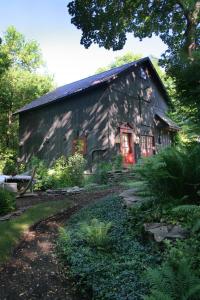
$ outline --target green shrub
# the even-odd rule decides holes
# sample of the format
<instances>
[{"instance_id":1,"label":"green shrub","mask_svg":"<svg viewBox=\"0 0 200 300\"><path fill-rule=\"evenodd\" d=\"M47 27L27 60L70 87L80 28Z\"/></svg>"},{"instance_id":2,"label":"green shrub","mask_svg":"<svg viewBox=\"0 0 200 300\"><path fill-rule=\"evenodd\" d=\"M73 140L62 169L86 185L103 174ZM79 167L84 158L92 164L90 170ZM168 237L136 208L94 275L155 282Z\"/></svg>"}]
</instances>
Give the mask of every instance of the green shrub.
<instances>
[{"instance_id":1,"label":"green shrub","mask_svg":"<svg viewBox=\"0 0 200 300\"><path fill-rule=\"evenodd\" d=\"M3 170L3 174L10 175L16 175L17 173L17 168L16 163L12 160L7 160L5 163Z\"/></svg>"},{"instance_id":2,"label":"green shrub","mask_svg":"<svg viewBox=\"0 0 200 300\"><path fill-rule=\"evenodd\" d=\"M36 180L35 189L41 190L45 190L51 188L60 188L64 187L77 185L81 186L83 183L83 174L85 166L85 160L81 154L76 153L68 158L64 156L62 156L56 160L51 168L48 168L45 162L41 160L36 157L32 157L32 158L29 164L29 168L33 168L36 167Z\"/></svg>"},{"instance_id":3,"label":"green shrub","mask_svg":"<svg viewBox=\"0 0 200 300\"><path fill-rule=\"evenodd\" d=\"M90 223L89 224L85 223L81 225L81 231L83 235L83 239L91 246L95 247L98 249L103 249L107 247L110 241L108 233L112 225L112 223L111 222L105 223L107 222L101 222L97 219L92 219Z\"/></svg>"},{"instance_id":4,"label":"green shrub","mask_svg":"<svg viewBox=\"0 0 200 300\"><path fill-rule=\"evenodd\" d=\"M84 178L83 175L86 164L86 162L82 154L76 153L75 154L69 157L67 163L68 174L69 178L69 182L71 186L75 185L80 186L82 186Z\"/></svg>"},{"instance_id":5,"label":"green shrub","mask_svg":"<svg viewBox=\"0 0 200 300\"><path fill-rule=\"evenodd\" d=\"M63 261L67 266L67 276L73 281L75 289L82 295L91 298L87 296L92 294L92 298L98 300L107 300L142 299L142 295L146 294L148 287L142 276L143 271L148 267L157 265L160 260L159 254L157 256L150 244L141 244L128 229L126 225L128 221L128 212L123 208L123 204L118 197L108 197L103 200L82 209L76 214L72 216L66 229L62 231L59 238L58 247L59 252L62 256ZM91 224L91 218L95 218L104 223L103 228L111 222L113 225L109 230L109 251L102 251L96 247L91 247L88 243L83 240L83 234L81 228L81 223ZM98 225L97 228L102 227L97 220Z\"/></svg>"},{"instance_id":6,"label":"green shrub","mask_svg":"<svg viewBox=\"0 0 200 300\"><path fill-rule=\"evenodd\" d=\"M148 158L142 160L135 168L136 173L140 175L142 179L146 181L151 189L154 193L162 196L159 198L166 198L168 196L185 200L185 202L194 203L200 201L200 197L199 190L200 186L199 182L200 174L200 145L197 144L180 149L171 147L162 151L155 156Z\"/></svg>"},{"instance_id":7,"label":"green shrub","mask_svg":"<svg viewBox=\"0 0 200 300\"><path fill-rule=\"evenodd\" d=\"M52 168L52 169L49 170L48 173L49 176L52 176L52 179L54 187L58 187L59 188L69 186L69 175L67 163L67 158L64 156L62 156L56 160Z\"/></svg>"},{"instance_id":8,"label":"green shrub","mask_svg":"<svg viewBox=\"0 0 200 300\"><path fill-rule=\"evenodd\" d=\"M182 223L194 232L196 232L200 230L200 206L194 205L181 205L172 209L172 215L176 217L179 222Z\"/></svg>"},{"instance_id":9,"label":"green shrub","mask_svg":"<svg viewBox=\"0 0 200 300\"><path fill-rule=\"evenodd\" d=\"M108 184L108 180L109 178L108 176L108 172L112 170L112 164L108 162L102 162L97 165L97 167L94 177L95 182L99 184Z\"/></svg>"},{"instance_id":10,"label":"green shrub","mask_svg":"<svg viewBox=\"0 0 200 300\"><path fill-rule=\"evenodd\" d=\"M114 160L113 165L115 170L121 170L123 166L123 156L119 154L119 155L116 156Z\"/></svg>"},{"instance_id":11,"label":"green shrub","mask_svg":"<svg viewBox=\"0 0 200 300\"><path fill-rule=\"evenodd\" d=\"M17 166L16 162L17 160L17 156L16 151L15 151L8 149L0 149L0 174L2 173L8 175L12 175L17 173Z\"/></svg>"},{"instance_id":12,"label":"green shrub","mask_svg":"<svg viewBox=\"0 0 200 300\"><path fill-rule=\"evenodd\" d=\"M200 293L200 280L195 274L193 269L192 271L189 261L185 258L180 256L180 252L175 249L171 250L167 259L159 269L149 269L147 273L150 283L151 288L150 295L143 298L146 300L160 300L164 299L169 300L198 300Z\"/></svg>"},{"instance_id":13,"label":"green shrub","mask_svg":"<svg viewBox=\"0 0 200 300\"><path fill-rule=\"evenodd\" d=\"M48 169L44 161L41 160L36 157L32 157L32 158L29 164L28 168L32 168L30 169L36 168L36 176L35 174L36 182L34 188L37 190L45 190L54 186L52 178L53 177L48 175Z\"/></svg>"},{"instance_id":14,"label":"green shrub","mask_svg":"<svg viewBox=\"0 0 200 300\"><path fill-rule=\"evenodd\" d=\"M11 192L4 189L0 188L0 215L5 214L15 209L16 207L16 197L15 197L14 193Z\"/></svg>"}]
</instances>

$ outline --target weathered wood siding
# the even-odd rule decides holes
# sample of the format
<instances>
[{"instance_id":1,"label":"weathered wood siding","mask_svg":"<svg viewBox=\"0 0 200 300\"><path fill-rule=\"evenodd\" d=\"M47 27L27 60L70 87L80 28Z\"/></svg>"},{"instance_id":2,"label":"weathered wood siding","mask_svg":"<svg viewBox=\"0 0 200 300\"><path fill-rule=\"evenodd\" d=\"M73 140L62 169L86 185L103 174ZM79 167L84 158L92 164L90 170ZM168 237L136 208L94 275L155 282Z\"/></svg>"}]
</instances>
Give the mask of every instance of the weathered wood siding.
<instances>
[{"instance_id":1,"label":"weathered wood siding","mask_svg":"<svg viewBox=\"0 0 200 300\"><path fill-rule=\"evenodd\" d=\"M170 144L171 140L170 133L156 128L154 120L154 114L158 111L165 113L168 108L166 100L163 95L163 92L157 87L160 86L149 69L144 65L148 75L148 79L142 79L139 67L134 67L132 71L128 71L121 75L113 81L81 94L63 99L42 107L32 110L20 114L20 152L22 161L27 161L34 155L45 160L50 164L56 159L62 155L71 155L73 147L73 140L78 137L87 136L87 155L88 165L92 165L96 162L106 159L111 159L115 155L120 152L119 137L119 127L121 123L128 123L132 126L134 134L133 139L133 147L138 158L139 157L141 136L146 135L154 137L156 148L157 150ZM147 88L152 88L152 94L148 101L147 92Z\"/></svg>"},{"instance_id":2,"label":"weathered wood siding","mask_svg":"<svg viewBox=\"0 0 200 300\"><path fill-rule=\"evenodd\" d=\"M156 150L157 150L170 144L171 140L169 133L164 131L160 133L162 139L158 139L158 131L155 126L154 117L156 111L160 111L166 114L168 107L166 100L163 95L162 91L159 90L156 81L152 76L149 69L147 70L148 76L147 80L140 78L140 70L138 66L133 72L128 72L113 82L110 86L109 101L110 103L109 120L110 142L111 148L110 150L113 154L120 151L119 144L115 142L118 140L119 130L120 123L127 122L133 127L134 135L134 148L138 149L137 143L141 141L140 137L143 135L153 136L155 141ZM150 101L146 101L146 89L151 87L152 91Z\"/></svg>"},{"instance_id":3,"label":"weathered wood siding","mask_svg":"<svg viewBox=\"0 0 200 300\"><path fill-rule=\"evenodd\" d=\"M73 139L77 137L77 133L80 136L87 134L87 153L91 155L95 149L105 149L109 147L108 124L108 114L107 87L104 86L81 95L74 96L46 106L40 107L37 109L20 114L20 148L21 158L23 161L27 161L34 155L45 160L51 164L54 160L62 155L70 155L72 152L72 147Z\"/></svg>"}]
</instances>

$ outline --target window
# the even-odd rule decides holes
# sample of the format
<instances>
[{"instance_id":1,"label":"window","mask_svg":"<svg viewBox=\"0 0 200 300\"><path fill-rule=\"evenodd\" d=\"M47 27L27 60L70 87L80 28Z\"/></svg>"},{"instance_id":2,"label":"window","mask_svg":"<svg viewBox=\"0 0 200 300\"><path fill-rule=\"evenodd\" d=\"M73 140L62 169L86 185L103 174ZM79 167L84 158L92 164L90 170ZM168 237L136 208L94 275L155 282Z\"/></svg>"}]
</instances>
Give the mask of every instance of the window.
<instances>
[{"instance_id":1,"label":"window","mask_svg":"<svg viewBox=\"0 0 200 300\"><path fill-rule=\"evenodd\" d=\"M146 157L150 156L154 154L154 137L152 136L142 135L144 136L141 136L140 144L141 146L141 155L142 157Z\"/></svg>"},{"instance_id":2,"label":"window","mask_svg":"<svg viewBox=\"0 0 200 300\"><path fill-rule=\"evenodd\" d=\"M79 137L73 140L73 154L77 152L83 155L85 155L87 152L87 141L86 137Z\"/></svg>"}]
</instances>

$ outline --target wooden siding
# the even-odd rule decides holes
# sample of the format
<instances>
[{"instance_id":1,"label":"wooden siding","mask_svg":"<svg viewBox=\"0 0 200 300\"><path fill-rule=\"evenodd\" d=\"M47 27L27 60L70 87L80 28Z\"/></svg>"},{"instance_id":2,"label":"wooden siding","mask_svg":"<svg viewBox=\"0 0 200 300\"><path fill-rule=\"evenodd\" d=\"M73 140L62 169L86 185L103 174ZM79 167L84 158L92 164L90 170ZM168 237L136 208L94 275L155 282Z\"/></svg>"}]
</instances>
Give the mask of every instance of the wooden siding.
<instances>
[{"instance_id":1,"label":"wooden siding","mask_svg":"<svg viewBox=\"0 0 200 300\"><path fill-rule=\"evenodd\" d=\"M149 136L154 137L155 145L154 152L170 144L171 140L169 132L155 128L154 116L156 111L167 112L168 107L162 91L158 87L158 83L152 74L150 70L146 70L148 75L146 80L141 78L139 67L135 67L133 71L122 74L116 79L107 84L81 94L52 103L20 114L20 148L21 160L28 161L31 156L35 155L45 160L51 165L54 160L62 155L70 155L73 151L73 141L78 137L86 137L87 149L87 159L90 166L96 162L110 159L115 155L120 153L120 132L119 128L120 124L125 123L130 124L133 131L133 148L137 160L140 156L141 136ZM149 100L148 96L149 90L153 91Z\"/></svg>"},{"instance_id":2,"label":"wooden siding","mask_svg":"<svg viewBox=\"0 0 200 300\"><path fill-rule=\"evenodd\" d=\"M61 155L69 155L72 153L73 139L79 136L87 135L87 153L91 154L95 149L108 148L108 144L109 140L108 135L108 104L106 96L107 92L106 87L102 87L81 96L72 97L66 101L61 101L58 103L38 108L38 109L20 114L20 146L21 160L28 161L31 156L35 155L45 160L50 163Z\"/></svg>"}]
</instances>

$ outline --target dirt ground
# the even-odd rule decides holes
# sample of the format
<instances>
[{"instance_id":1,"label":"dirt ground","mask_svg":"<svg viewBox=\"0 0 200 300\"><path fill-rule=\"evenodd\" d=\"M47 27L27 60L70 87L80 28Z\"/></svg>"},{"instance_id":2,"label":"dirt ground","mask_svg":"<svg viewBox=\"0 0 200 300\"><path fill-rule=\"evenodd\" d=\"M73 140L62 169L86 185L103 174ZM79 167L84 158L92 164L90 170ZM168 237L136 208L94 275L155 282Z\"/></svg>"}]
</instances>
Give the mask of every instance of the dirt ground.
<instances>
[{"instance_id":1,"label":"dirt ground","mask_svg":"<svg viewBox=\"0 0 200 300\"><path fill-rule=\"evenodd\" d=\"M73 196L67 197L73 202L73 206L65 211L47 219L39 222L32 227L27 234L14 251L13 255L8 263L0 268L0 300L16 300L20 299L33 300L45 299L60 300L77 300L77 297L73 296L70 291L70 286L66 279L63 275L57 258L55 252L55 243L58 232L58 228L66 223L70 216L88 204L107 195L117 194L122 190L117 187L101 191L83 192ZM50 196L41 193L37 198L18 199L18 207L34 205L42 201L67 199L66 196Z\"/></svg>"}]
</instances>

